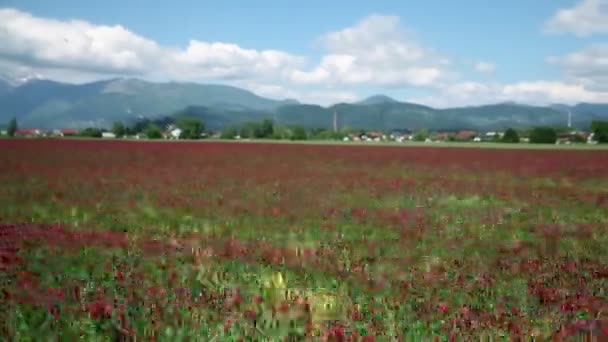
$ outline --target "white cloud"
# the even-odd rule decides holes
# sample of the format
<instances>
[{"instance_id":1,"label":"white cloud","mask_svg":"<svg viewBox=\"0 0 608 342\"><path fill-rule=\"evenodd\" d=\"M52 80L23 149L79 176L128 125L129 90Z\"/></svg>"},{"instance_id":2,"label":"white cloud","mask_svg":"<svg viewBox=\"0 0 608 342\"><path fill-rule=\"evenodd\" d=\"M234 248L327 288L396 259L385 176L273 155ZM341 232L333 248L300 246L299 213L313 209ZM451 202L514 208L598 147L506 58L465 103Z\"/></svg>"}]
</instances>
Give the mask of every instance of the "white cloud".
<instances>
[{"instance_id":1,"label":"white cloud","mask_svg":"<svg viewBox=\"0 0 608 342\"><path fill-rule=\"evenodd\" d=\"M580 51L574 52L562 57L551 57L548 59L551 64L559 66L564 72L568 78L585 85L590 89L608 91L608 44L596 44L588 47Z\"/></svg>"},{"instance_id":2,"label":"white cloud","mask_svg":"<svg viewBox=\"0 0 608 342\"><path fill-rule=\"evenodd\" d=\"M388 86L431 86L440 80L445 73L444 66L449 64L449 60L445 57L437 56L431 51L423 48L416 42L408 37L400 26L399 17L391 16L371 15L354 26L325 35L322 40L327 51L318 66L308 71L296 70L291 74L291 79L294 83L313 84L317 83L350 85L357 84Z\"/></svg>"},{"instance_id":3,"label":"white cloud","mask_svg":"<svg viewBox=\"0 0 608 342\"><path fill-rule=\"evenodd\" d=\"M0 9L0 58L6 61L16 61L24 65L61 69L76 69L88 72L119 73L128 74L140 74L146 71L150 63L154 61L162 51L155 42L141 37L120 26L98 26L82 21L74 20L65 22L34 17L30 14L11 9Z\"/></svg>"},{"instance_id":4,"label":"white cloud","mask_svg":"<svg viewBox=\"0 0 608 342\"><path fill-rule=\"evenodd\" d=\"M261 51L242 48L235 44L219 43L210 43L192 40L186 50L176 51L170 54L168 69L171 75L178 79L244 79L266 77L278 79L286 72L302 64L304 59L281 51L273 50L265 50Z\"/></svg>"},{"instance_id":5,"label":"white cloud","mask_svg":"<svg viewBox=\"0 0 608 342\"><path fill-rule=\"evenodd\" d=\"M565 103L588 102L603 102L608 101L608 92L598 92L587 90L583 84L572 83L568 83L557 81L533 81L529 82L521 82L505 86L502 93L509 98L518 101L533 103Z\"/></svg>"},{"instance_id":6,"label":"white cloud","mask_svg":"<svg viewBox=\"0 0 608 342\"><path fill-rule=\"evenodd\" d=\"M487 74L491 74L495 72L496 68L495 64L481 61L475 64L475 70L481 73Z\"/></svg>"},{"instance_id":7,"label":"white cloud","mask_svg":"<svg viewBox=\"0 0 608 342\"><path fill-rule=\"evenodd\" d=\"M28 73L39 73L46 77L51 77L64 72L63 80L87 79L86 75L104 74L109 75L139 75L143 77L154 77L183 80L228 80L266 77L278 79L290 70L303 64L303 59L281 51L244 49L234 44L216 42L212 43L192 40L185 49L161 46L155 42L134 33L119 25L114 26L96 25L80 20L61 21L35 17L28 13L12 9L0 9L0 67L17 64L23 70L16 72L10 68L0 69L0 73L10 75Z\"/></svg>"},{"instance_id":8,"label":"white cloud","mask_svg":"<svg viewBox=\"0 0 608 342\"><path fill-rule=\"evenodd\" d=\"M594 34L604 34L608 33L608 0L582 0L573 8L560 9L545 25L545 32L555 34L568 33L572 33L578 36L588 36Z\"/></svg>"},{"instance_id":9,"label":"white cloud","mask_svg":"<svg viewBox=\"0 0 608 342\"><path fill-rule=\"evenodd\" d=\"M408 99L408 101L416 102L438 107L480 105L508 101L538 105L544 105L556 103L574 104L580 102L608 102L608 92L588 90L583 84L558 81L533 80L511 83L492 83L464 82L445 85L437 95Z\"/></svg>"}]
</instances>

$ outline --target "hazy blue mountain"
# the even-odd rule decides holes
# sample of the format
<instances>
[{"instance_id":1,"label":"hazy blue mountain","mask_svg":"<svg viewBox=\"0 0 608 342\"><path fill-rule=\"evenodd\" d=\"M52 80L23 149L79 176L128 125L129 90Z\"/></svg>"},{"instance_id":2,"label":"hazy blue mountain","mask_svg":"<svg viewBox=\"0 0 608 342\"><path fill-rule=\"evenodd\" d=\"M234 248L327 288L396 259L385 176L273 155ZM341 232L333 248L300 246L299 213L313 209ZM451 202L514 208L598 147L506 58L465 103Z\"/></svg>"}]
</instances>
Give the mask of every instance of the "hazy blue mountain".
<instances>
[{"instance_id":1,"label":"hazy blue mountain","mask_svg":"<svg viewBox=\"0 0 608 342\"><path fill-rule=\"evenodd\" d=\"M187 83L156 83L135 79L114 79L78 85L36 79L15 87L0 80L0 123L6 122L16 115L21 127L58 128L69 127L80 128L89 126L110 127L114 121L123 121L130 124L143 119L159 119L171 121L180 116L196 116L205 120L209 129L220 129L228 125L260 120L267 117L287 126L296 124L311 128L332 127L334 111L338 115L338 125L342 128L392 130L396 129L415 130L424 128L435 130L475 129L482 130L501 130L509 127L522 128L540 125L563 126L567 124L567 113L571 110L573 125L578 128L587 128L593 119L608 119L608 104L598 104L582 103L572 106L558 104L544 107L507 102L483 106L437 109L417 104L400 102L384 95L375 95L356 103L342 103L327 107L311 104L301 104L294 99L274 100L261 97L249 91L230 86Z\"/></svg>"},{"instance_id":2,"label":"hazy blue mountain","mask_svg":"<svg viewBox=\"0 0 608 342\"><path fill-rule=\"evenodd\" d=\"M574 113L578 114L587 115L600 119L608 119L608 104L600 104L584 103L580 103L572 107Z\"/></svg>"},{"instance_id":3,"label":"hazy blue mountain","mask_svg":"<svg viewBox=\"0 0 608 342\"><path fill-rule=\"evenodd\" d=\"M383 95L373 95L359 102L357 102L357 104L366 105L372 105L386 103L395 103L399 102L387 96Z\"/></svg>"},{"instance_id":4,"label":"hazy blue mountain","mask_svg":"<svg viewBox=\"0 0 608 342\"><path fill-rule=\"evenodd\" d=\"M442 125L458 125L462 127L469 127L479 129L488 129L488 130L512 128L523 128L541 125L567 125L567 117L559 111L549 107L542 107L519 104L512 102L497 104L471 107L453 108L444 109L440 111L444 120Z\"/></svg>"},{"instance_id":5,"label":"hazy blue mountain","mask_svg":"<svg viewBox=\"0 0 608 342\"><path fill-rule=\"evenodd\" d=\"M159 117L173 113L189 106L202 106L231 111L246 111L255 110L273 112L276 108L294 101L280 101L263 98L243 89L222 85L207 85L191 83L155 83L134 79L114 79L81 85L75 85L43 80L33 80L13 89L10 94L0 95L0 121L5 121L11 117L16 116L24 126L33 126L45 128L58 127L82 127L92 125L109 125L116 120L124 120L135 117Z\"/></svg>"}]
</instances>

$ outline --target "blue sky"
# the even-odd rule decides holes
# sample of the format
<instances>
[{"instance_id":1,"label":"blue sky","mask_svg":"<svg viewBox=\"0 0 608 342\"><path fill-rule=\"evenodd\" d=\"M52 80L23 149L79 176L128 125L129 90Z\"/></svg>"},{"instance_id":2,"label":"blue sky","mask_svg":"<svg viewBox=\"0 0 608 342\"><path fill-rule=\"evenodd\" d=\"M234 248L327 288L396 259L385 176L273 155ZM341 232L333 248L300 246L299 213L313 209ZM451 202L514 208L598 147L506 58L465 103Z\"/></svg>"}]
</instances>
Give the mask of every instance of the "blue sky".
<instances>
[{"instance_id":1,"label":"blue sky","mask_svg":"<svg viewBox=\"0 0 608 342\"><path fill-rule=\"evenodd\" d=\"M0 0L0 41L9 42L0 46L0 73L6 78L44 77L69 82L82 82L118 76L137 77L159 81L169 80L232 84L249 89L261 95L277 98L294 97L302 101L325 104L342 101L354 101L380 92L405 101L414 101L437 106L478 104L510 100L532 103L608 102L608 0L517 0L489 2L478 0L448 1L289 1L269 0L247 1L150 1L138 0L80 1Z\"/></svg>"}]
</instances>

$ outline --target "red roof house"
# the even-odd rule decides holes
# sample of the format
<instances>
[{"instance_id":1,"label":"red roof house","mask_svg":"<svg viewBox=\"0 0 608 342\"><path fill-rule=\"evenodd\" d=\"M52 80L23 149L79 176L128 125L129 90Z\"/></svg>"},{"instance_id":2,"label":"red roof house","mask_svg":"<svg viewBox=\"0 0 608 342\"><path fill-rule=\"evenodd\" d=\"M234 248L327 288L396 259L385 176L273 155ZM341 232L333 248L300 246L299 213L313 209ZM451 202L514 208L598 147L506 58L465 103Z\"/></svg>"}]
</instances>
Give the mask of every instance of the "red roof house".
<instances>
[{"instance_id":1,"label":"red roof house","mask_svg":"<svg viewBox=\"0 0 608 342\"><path fill-rule=\"evenodd\" d=\"M24 137L29 137L36 136L40 134L40 131L35 129L23 128L21 129L17 129L15 132L15 136Z\"/></svg>"},{"instance_id":2,"label":"red roof house","mask_svg":"<svg viewBox=\"0 0 608 342\"><path fill-rule=\"evenodd\" d=\"M78 134L79 132L78 130L74 129L61 129L60 132L62 136L73 136Z\"/></svg>"},{"instance_id":3,"label":"red roof house","mask_svg":"<svg viewBox=\"0 0 608 342\"><path fill-rule=\"evenodd\" d=\"M449 133L439 132L434 135L434 139L436 140L443 141L448 140L449 136Z\"/></svg>"},{"instance_id":4,"label":"red roof house","mask_svg":"<svg viewBox=\"0 0 608 342\"><path fill-rule=\"evenodd\" d=\"M461 140L470 140L476 137L477 133L475 131L471 131L466 130L462 131L459 131L456 136L456 139Z\"/></svg>"}]
</instances>

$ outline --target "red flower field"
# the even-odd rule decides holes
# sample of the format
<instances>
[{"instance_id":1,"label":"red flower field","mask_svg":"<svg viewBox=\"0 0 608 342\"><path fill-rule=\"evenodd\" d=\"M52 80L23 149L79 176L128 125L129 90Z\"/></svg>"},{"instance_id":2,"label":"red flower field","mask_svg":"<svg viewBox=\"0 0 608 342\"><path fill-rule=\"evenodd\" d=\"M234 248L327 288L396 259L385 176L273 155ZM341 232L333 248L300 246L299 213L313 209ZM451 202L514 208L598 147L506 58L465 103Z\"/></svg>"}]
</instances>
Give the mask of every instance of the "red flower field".
<instances>
[{"instance_id":1,"label":"red flower field","mask_svg":"<svg viewBox=\"0 0 608 342\"><path fill-rule=\"evenodd\" d=\"M608 336L608 250L608 150L547 150L194 142L150 142L32 139L1 139L0 144L0 306L0 334L10 340L72 339L159 340L210 340L313 339L347 341L400 340L455 340L505 336L515 340L544 339L565 340L570 336Z\"/></svg>"}]
</instances>

